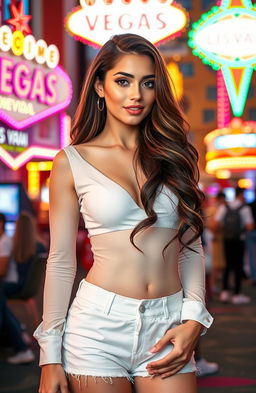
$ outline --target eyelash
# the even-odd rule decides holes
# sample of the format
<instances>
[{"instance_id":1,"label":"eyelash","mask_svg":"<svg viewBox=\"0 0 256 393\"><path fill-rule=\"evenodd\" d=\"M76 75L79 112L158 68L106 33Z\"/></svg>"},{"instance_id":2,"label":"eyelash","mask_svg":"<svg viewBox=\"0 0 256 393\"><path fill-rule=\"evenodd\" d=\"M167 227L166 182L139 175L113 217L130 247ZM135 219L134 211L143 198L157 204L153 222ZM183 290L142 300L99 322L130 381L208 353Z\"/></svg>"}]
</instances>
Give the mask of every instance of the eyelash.
<instances>
[{"instance_id":1,"label":"eyelash","mask_svg":"<svg viewBox=\"0 0 256 393\"><path fill-rule=\"evenodd\" d=\"M154 81L152 80L147 80L149 81L144 81L143 84L147 87L145 88L153 89L154 87ZM124 82L130 83L129 82L129 81L125 79L119 79L115 81L118 85L122 87L126 87L128 85L123 83ZM151 84L151 86L147 86L146 84Z\"/></svg>"}]
</instances>

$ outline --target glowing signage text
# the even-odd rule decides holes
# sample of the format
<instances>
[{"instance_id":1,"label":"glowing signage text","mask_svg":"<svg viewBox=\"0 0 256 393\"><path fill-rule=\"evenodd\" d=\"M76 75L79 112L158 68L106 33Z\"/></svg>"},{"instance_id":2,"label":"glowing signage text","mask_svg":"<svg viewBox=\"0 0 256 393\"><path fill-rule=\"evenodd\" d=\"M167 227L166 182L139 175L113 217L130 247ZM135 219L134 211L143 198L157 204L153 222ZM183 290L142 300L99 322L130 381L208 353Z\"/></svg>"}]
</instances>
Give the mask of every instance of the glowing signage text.
<instances>
[{"instance_id":1,"label":"glowing signage text","mask_svg":"<svg viewBox=\"0 0 256 393\"><path fill-rule=\"evenodd\" d=\"M233 135L225 135L217 137L214 142L214 145L216 149L222 149L239 148L243 147L250 148L256 148L256 134L237 134Z\"/></svg>"},{"instance_id":2,"label":"glowing signage text","mask_svg":"<svg viewBox=\"0 0 256 393\"><path fill-rule=\"evenodd\" d=\"M9 27L4 25L0 27L0 119L11 126L18 129L22 129L44 118L60 111L68 105L71 99L72 93L71 81L66 73L57 65L59 61L59 53L57 48L53 45L48 46L43 40L36 41L32 35L23 36L22 32L16 30L12 32Z\"/></svg>"},{"instance_id":3,"label":"glowing signage text","mask_svg":"<svg viewBox=\"0 0 256 393\"><path fill-rule=\"evenodd\" d=\"M9 129L6 130L4 127L0 127L0 144L7 144L12 146L27 147L28 147L29 142L28 133L15 130Z\"/></svg>"},{"instance_id":4,"label":"glowing signage text","mask_svg":"<svg viewBox=\"0 0 256 393\"><path fill-rule=\"evenodd\" d=\"M53 44L47 46L47 44L44 40L40 39L36 41L33 35L28 35L24 37L22 32L17 30L12 32L8 25L4 25L0 27L0 51L6 52L11 51L14 55L18 56L23 55L25 59L30 60L35 59L38 64L42 64L46 63L49 68L54 68L58 65L60 56L58 48Z\"/></svg>"},{"instance_id":5,"label":"glowing signage text","mask_svg":"<svg viewBox=\"0 0 256 393\"><path fill-rule=\"evenodd\" d=\"M80 0L81 6L76 8L67 16L65 24L68 31L78 39L86 43L92 44L93 46L100 47L114 34L132 33L142 35L150 41L156 44L174 36L184 28L187 22L187 16L185 11L178 5L171 5L173 0L166 0L162 1L156 0L145 1L139 0L123 1L119 0L107 1L103 2L99 0L87 2Z\"/></svg>"}]
</instances>

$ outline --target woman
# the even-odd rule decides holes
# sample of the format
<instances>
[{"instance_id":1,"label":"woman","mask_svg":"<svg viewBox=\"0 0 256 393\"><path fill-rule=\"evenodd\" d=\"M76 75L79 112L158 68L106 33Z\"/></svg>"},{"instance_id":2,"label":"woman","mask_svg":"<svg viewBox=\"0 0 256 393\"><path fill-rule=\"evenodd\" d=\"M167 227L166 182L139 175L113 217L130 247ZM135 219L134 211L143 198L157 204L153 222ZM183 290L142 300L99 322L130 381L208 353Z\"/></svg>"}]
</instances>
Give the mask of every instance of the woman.
<instances>
[{"instance_id":1,"label":"woman","mask_svg":"<svg viewBox=\"0 0 256 393\"><path fill-rule=\"evenodd\" d=\"M16 275L16 280L11 282L6 279L4 283L4 292L7 298L20 292L23 288L25 284L31 264L36 255L44 258L46 250L45 246L39 236L37 231L35 218L28 212L22 210L16 222L15 231L13 238L13 243L9 266L18 273Z\"/></svg>"},{"instance_id":2,"label":"woman","mask_svg":"<svg viewBox=\"0 0 256 393\"><path fill-rule=\"evenodd\" d=\"M4 291L4 286L12 283L8 283L4 280L8 279L12 281L17 278L16 277L15 263L10 269L10 258L12 250L12 242L5 232L6 218L4 214L0 213L0 340L9 345L14 349L14 355L8 357L6 361L13 364L27 363L33 361L35 357L28 345L28 340L29 336L27 334L22 328L20 323L7 305L6 297Z\"/></svg>"},{"instance_id":3,"label":"woman","mask_svg":"<svg viewBox=\"0 0 256 393\"><path fill-rule=\"evenodd\" d=\"M158 50L144 38L131 34L115 35L102 48L92 63L83 88L72 131L72 144L59 152L54 161L50 183L50 213L51 243L45 287L43 320L34 334L40 343L42 372L39 392L44 393L65 392L102 393L130 393L132 380L138 393L196 392L195 368L193 350L200 335L211 325L212 318L204 306L204 272L202 250L199 237L202 231L202 220L198 212L202 196L197 186L197 153L187 140L184 121L173 96L164 62ZM93 266L85 279L81 281L76 297L65 319L76 269L75 256L75 243L80 210L90 237L94 259Z\"/></svg>"}]
</instances>

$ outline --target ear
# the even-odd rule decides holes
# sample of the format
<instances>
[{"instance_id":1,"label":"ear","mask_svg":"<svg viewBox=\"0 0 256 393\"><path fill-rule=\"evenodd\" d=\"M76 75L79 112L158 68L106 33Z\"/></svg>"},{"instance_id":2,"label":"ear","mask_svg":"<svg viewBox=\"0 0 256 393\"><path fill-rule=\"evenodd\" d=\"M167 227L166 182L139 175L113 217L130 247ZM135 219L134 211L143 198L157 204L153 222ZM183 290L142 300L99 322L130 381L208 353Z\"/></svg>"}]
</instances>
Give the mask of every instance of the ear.
<instances>
[{"instance_id":1,"label":"ear","mask_svg":"<svg viewBox=\"0 0 256 393\"><path fill-rule=\"evenodd\" d=\"M95 83L94 86L96 92L99 96L99 97L103 98L104 96L104 89L103 82L98 79L100 78L97 78Z\"/></svg>"}]
</instances>

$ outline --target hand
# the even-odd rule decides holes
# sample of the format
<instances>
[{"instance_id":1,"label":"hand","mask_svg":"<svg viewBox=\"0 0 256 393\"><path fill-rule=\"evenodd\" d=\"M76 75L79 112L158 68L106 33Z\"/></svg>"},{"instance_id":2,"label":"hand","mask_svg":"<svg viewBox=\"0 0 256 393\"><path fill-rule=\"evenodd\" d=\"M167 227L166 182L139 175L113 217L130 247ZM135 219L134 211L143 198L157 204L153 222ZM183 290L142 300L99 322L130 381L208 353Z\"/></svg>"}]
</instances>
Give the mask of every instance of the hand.
<instances>
[{"instance_id":1,"label":"hand","mask_svg":"<svg viewBox=\"0 0 256 393\"><path fill-rule=\"evenodd\" d=\"M43 366L42 365L42 369L40 382L39 393L69 393L68 388L67 379L64 371L61 365L62 364L48 364Z\"/></svg>"},{"instance_id":2,"label":"hand","mask_svg":"<svg viewBox=\"0 0 256 393\"><path fill-rule=\"evenodd\" d=\"M184 367L186 363L190 360L198 340L202 331L203 327L199 322L189 320L189 321L174 328L168 330L164 336L155 345L150 351L154 353L161 351L166 345L170 343L174 345L173 349L168 355L161 359L156 361L151 362L146 366L147 370L150 375L160 375L162 379L171 376L175 374Z\"/></svg>"}]
</instances>

